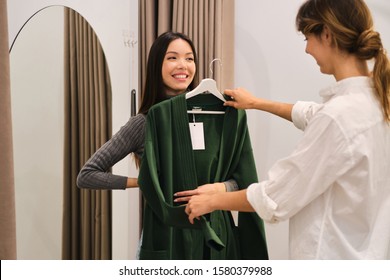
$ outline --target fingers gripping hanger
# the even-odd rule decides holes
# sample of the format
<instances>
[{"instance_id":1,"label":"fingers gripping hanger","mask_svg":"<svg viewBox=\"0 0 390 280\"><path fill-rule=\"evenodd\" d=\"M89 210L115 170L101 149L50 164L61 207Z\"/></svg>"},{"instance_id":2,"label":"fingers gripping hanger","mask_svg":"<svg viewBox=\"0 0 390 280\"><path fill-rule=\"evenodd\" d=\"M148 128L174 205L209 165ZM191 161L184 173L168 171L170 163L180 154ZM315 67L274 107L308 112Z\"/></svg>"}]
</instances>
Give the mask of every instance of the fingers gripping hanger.
<instances>
[{"instance_id":1,"label":"fingers gripping hanger","mask_svg":"<svg viewBox=\"0 0 390 280\"><path fill-rule=\"evenodd\" d=\"M186 99L187 99L191 98L200 94L212 94L223 102L226 102L226 100L217 87L216 82L214 79L210 78L204 78L196 88L186 94ZM191 110L187 112L189 113L198 114L224 114L224 112L222 111L207 111L195 110ZM211 74L213 74L212 68L212 64L216 61L220 61L220 66L223 66L219 58L212 60L209 66Z\"/></svg>"}]
</instances>

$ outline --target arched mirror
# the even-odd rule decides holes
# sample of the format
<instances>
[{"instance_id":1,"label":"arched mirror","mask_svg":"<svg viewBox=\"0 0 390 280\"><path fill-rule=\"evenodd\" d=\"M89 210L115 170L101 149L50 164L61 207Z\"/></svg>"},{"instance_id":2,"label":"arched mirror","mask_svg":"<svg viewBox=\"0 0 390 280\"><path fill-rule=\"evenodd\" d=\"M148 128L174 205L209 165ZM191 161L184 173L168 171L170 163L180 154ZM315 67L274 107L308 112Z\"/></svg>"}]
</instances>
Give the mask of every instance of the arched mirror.
<instances>
[{"instance_id":1,"label":"arched mirror","mask_svg":"<svg viewBox=\"0 0 390 280\"><path fill-rule=\"evenodd\" d=\"M64 173L65 119L70 119L66 112L64 102L66 88L64 79L65 75L65 40L64 36L65 20L65 6L51 6L38 11L23 27L12 45L10 52L12 117L13 127L16 210L17 244L17 253L18 259L61 259L63 226L64 186ZM110 90L108 70L102 83ZM106 103L110 106L110 97ZM110 124L111 120L103 120Z\"/></svg>"}]
</instances>

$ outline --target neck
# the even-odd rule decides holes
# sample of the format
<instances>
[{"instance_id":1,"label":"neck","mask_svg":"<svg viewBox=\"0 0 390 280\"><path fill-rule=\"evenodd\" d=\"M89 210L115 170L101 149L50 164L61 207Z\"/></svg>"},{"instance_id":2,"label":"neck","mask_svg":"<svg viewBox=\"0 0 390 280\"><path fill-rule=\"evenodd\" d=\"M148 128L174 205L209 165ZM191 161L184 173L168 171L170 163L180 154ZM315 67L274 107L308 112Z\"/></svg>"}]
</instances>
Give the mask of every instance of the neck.
<instances>
[{"instance_id":1,"label":"neck","mask_svg":"<svg viewBox=\"0 0 390 280\"><path fill-rule=\"evenodd\" d=\"M172 97L182 94L186 92L186 90L180 90L166 89L166 96L171 97Z\"/></svg>"},{"instance_id":2,"label":"neck","mask_svg":"<svg viewBox=\"0 0 390 280\"><path fill-rule=\"evenodd\" d=\"M370 76L370 72L368 66L367 61L359 59L354 55L346 54L348 55L344 55L341 59L339 59L335 67L334 76L336 80L337 81L348 78L352 77L363 76Z\"/></svg>"}]
</instances>

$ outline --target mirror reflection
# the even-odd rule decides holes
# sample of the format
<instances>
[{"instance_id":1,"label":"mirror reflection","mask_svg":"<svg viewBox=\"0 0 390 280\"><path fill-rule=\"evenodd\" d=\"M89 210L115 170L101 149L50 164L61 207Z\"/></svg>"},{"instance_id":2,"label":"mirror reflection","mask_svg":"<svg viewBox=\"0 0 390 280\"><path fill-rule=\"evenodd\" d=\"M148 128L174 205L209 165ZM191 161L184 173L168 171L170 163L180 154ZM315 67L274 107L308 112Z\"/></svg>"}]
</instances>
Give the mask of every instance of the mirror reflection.
<instances>
[{"instance_id":1,"label":"mirror reflection","mask_svg":"<svg viewBox=\"0 0 390 280\"><path fill-rule=\"evenodd\" d=\"M38 12L27 22L19 33L10 52L12 118L13 126L15 188L16 210L17 244L17 259L61 259L63 207L64 165L64 124L65 118L64 97L64 6L51 6Z\"/></svg>"}]
</instances>

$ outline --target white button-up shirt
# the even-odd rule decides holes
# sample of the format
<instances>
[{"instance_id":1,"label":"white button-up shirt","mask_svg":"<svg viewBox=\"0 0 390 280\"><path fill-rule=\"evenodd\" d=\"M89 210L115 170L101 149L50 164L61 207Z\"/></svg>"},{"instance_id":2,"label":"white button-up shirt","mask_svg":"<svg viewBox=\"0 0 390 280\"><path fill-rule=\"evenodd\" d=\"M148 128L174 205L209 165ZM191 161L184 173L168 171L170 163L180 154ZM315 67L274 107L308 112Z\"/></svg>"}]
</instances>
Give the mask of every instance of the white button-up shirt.
<instances>
[{"instance_id":1,"label":"white button-up shirt","mask_svg":"<svg viewBox=\"0 0 390 280\"><path fill-rule=\"evenodd\" d=\"M268 180L250 185L247 191L248 200L257 213L267 222L273 223L290 218L290 235L289 242L291 259L390 259L390 123L385 123L382 108L375 96L372 80L366 77L355 77L340 81L320 93L323 98L323 104L308 102L298 102L293 107L292 118L296 127L304 130L304 135L291 155L278 161L269 171Z\"/></svg>"}]
</instances>

